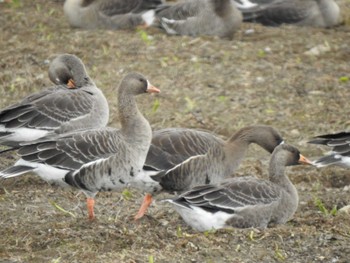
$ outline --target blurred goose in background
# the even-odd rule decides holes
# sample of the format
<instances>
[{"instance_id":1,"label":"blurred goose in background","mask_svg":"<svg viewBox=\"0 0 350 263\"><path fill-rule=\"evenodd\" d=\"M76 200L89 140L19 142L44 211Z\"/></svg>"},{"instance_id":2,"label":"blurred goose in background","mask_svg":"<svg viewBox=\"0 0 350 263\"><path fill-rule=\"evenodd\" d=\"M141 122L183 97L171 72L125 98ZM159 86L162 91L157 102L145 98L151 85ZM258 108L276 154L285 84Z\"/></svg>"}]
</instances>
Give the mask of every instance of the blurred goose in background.
<instances>
[{"instance_id":1,"label":"blurred goose in background","mask_svg":"<svg viewBox=\"0 0 350 263\"><path fill-rule=\"evenodd\" d=\"M328 27L332 27L339 24L342 21L339 7L334 0L232 0L243 15L243 20L246 22L254 22L269 26L278 26L282 24L293 24L303 26Z\"/></svg>"},{"instance_id":2,"label":"blurred goose in background","mask_svg":"<svg viewBox=\"0 0 350 263\"><path fill-rule=\"evenodd\" d=\"M167 129L154 132L150 150L147 156L143 172L150 176L161 185L163 191L172 192L182 192L188 190L197 185L218 183L230 176L237 170L245 155L249 145L254 143L271 153L277 145L281 144L283 140L280 134L273 127L264 125L245 126L225 141L209 133L188 129ZM143 216L152 201L152 197L149 193L145 198L141 207L135 218L138 219Z\"/></svg>"},{"instance_id":3,"label":"blurred goose in background","mask_svg":"<svg viewBox=\"0 0 350 263\"><path fill-rule=\"evenodd\" d=\"M232 39L235 33L240 27L242 20L242 16L233 3L229 0L185 0L172 4L166 4L159 6L156 12L156 16L159 21L159 26L163 28L168 34L172 34L196 36L204 35L217 36L224 38Z\"/></svg>"},{"instance_id":4,"label":"blurred goose in background","mask_svg":"<svg viewBox=\"0 0 350 263\"><path fill-rule=\"evenodd\" d=\"M162 0L66 0L64 4L64 13L71 26L88 29L108 29L112 30L123 29L132 29L138 26L148 26L152 24L154 20L155 8L162 3Z\"/></svg>"},{"instance_id":5,"label":"blurred goose in background","mask_svg":"<svg viewBox=\"0 0 350 263\"><path fill-rule=\"evenodd\" d=\"M15 165L0 172L0 177L7 178L18 176L30 171L36 173L44 180L52 184L57 184L64 187L70 185L81 190L86 194L90 220L94 218L94 198L98 191L110 191L122 189L129 185L150 192L157 191L158 183L144 176L140 172L144 163L151 142L152 134L151 128L148 122L139 111L135 99L136 95L148 93L159 93L158 89L153 86L140 73L129 73L122 81L118 90L118 107L121 130L107 127L74 132L59 135L55 137L48 137L36 142L28 143L17 150L21 158Z\"/></svg>"},{"instance_id":6,"label":"blurred goose in background","mask_svg":"<svg viewBox=\"0 0 350 263\"><path fill-rule=\"evenodd\" d=\"M63 54L56 57L50 65L49 72L49 77L56 85L43 90L28 96L21 101L6 108L0 111L0 144L14 147L18 146L20 142L32 141L44 137L51 133L62 133L78 129L103 127L107 124L109 116L109 109L107 101L100 89L99 90L86 72L83 62L76 56L69 54Z\"/></svg>"},{"instance_id":7,"label":"blurred goose in background","mask_svg":"<svg viewBox=\"0 0 350 263\"><path fill-rule=\"evenodd\" d=\"M285 174L286 166L301 164L311 164L311 162L301 155L295 147L285 144L281 144L275 148L270 159L269 170L269 180L261 179L251 176L231 178L217 185L209 185L197 186L177 197L176 198L164 200L170 202L186 223L198 231L204 231L229 227L242 228L256 227L263 228L276 224L283 224L289 220L295 212L298 206L298 194L296 188Z\"/></svg>"},{"instance_id":8,"label":"blurred goose in background","mask_svg":"<svg viewBox=\"0 0 350 263\"><path fill-rule=\"evenodd\" d=\"M318 167L322 167L330 165L335 165L350 168L350 132L338 132L340 133L321 135L316 137L308 143L315 144L325 145L331 147L332 147L332 151L327 155L313 162Z\"/></svg>"}]
</instances>

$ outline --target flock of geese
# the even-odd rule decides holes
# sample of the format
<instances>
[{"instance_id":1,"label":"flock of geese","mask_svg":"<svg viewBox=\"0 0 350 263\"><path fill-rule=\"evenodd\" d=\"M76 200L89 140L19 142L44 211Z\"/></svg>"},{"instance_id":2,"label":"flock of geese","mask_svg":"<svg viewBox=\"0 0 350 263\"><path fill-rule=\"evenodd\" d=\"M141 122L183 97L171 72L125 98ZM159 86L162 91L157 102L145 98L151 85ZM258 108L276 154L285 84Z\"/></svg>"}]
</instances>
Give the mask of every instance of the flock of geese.
<instances>
[{"instance_id":1,"label":"flock of geese","mask_svg":"<svg viewBox=\"0 0 350 263\"><path fill-rule=\"evenodd\" d=\"M270 26L278 26L282 24L292 24L304 26L327 27L332 27L342 23L342 18L339 7L334 0L184 0L173 3L156 0L66 0L64 4L64 13L71 26L89 29L130 29L138 27L147 27L151 26L160 28L169 34L188 35L192 36L207 35L231 39L239 28L242 22L254 22Z\"/></svg>"},{"instance_id":2,"label":"flock of geese","mask_svg":"<svg viewBox=\"0 0 350 263\"><path fill-rule=\"evenodd\" d=\"M79 189L86 195L89 219L94 219L94 202L96 194L101 191L118 191L130 186L147 193L143 203L135 218L141 218L152 201L152 196L162 192L175 193L180 195L164 200L170 202L187 223L199 231L229 227L265 227L276 224L283 224L294 214L298 206L298 192L285 174L286 166L301 164L312 164L320 166L332 164L342 164L350 166L347 156L350 150L349 142L350 134L345 132L316 137L311 143L323 144L333 147L333 153L313 162L307 159L294 147L285 143L279 132L271 126L255 125L242 128L225 141L212 133L199 130L183 128L167 128L152 132L150 125L137 107L135 96L148 93L160 93L159 89L154 86L140 73L130 73L123 78L117 91L119 117L121 129L106 127L109 111L107 100L88 75L82 61L73 54L61 54L50 63L49 76L54 85L39 92L35 93L0 111L0 144L5 148L3 152L16 150L19 158L16 163L0 172L0 177L4 179L32 172L51 184ZM253 176L239 177L231 177L242 161L248 148L251 143L255 143L272 154L269 166L269 180L259 179Z\"/></svg>"},{"instance_id":3,"label":"flock of geese","mask_svg":"<svg viewBox=\"0 0 350 263\"><path fill-rule=\"evenodd\" d=\"M231 227L258 227L262 228L287 222L294 214L298 206L298 192L285 173L286 167L299 164L322 166L333 164L350 167L350 133L344 132L315 137L310 143L321 144L332 147L332 153L315 161L308 160L293 146L286 144L278 131L271 126L255 125L244 127L225 140L210 132L184 128L168 128L152 131L149 123L138 109L135 97L143 94L161 92L140 73L129 73L121 81L117 90L118 110L121 129L107 127L109 116L108 103L104 95L88 74L83 63L77 56L70 54L61 54L52 61L49 68L49 77L53 85L39 92L32 94L0 111L0 143L3 147L2 153L8 151L16 151L19 157L16 163L0 172L0 178L5 179L33 172L49 183L63 187L73 187L84 193L87 199L88 218L95 219L94 208L96 193L103 191L119 191L127 187L133 187L146 193L144 200L134 219L139 219L145 214L155 195L164 192L177 195L172 198L166 199L190 226L199 231ZM65 13L71 25L89 28L128 28L156 23L168 32L193 35L206 34L226 37L234 32L241 21L250 19L267 24L287 23L278 18L279 13L290 22L305 25L332 26L339 14L339 7L331 0L271 0L267 1L251 0L194 0L168 4L155 0L105 0L66 0L64 6ZM259 179L253 176L230 177L239 167L251 142L257 144L271 154L268 179ZM332 6L325 12L326 3ZM281 11L288 7L290 11Z\"/></svg>"}]
</instances>

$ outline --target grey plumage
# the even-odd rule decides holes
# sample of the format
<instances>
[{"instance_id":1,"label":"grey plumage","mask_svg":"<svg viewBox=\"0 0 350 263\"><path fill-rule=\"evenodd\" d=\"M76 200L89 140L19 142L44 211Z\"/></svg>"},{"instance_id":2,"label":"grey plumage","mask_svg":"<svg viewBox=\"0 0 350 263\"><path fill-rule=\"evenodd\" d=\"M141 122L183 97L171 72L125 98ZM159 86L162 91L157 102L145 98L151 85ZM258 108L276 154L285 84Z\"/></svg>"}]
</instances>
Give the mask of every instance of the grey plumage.
<instances>
[{"instance_id":1,"label":"grey plumage","mask_svg":"<svg viewBox=\"0 0 350 263\"><path fill-rule=\"evenodd\" d=\"M198 186L190 190L175 198L166 200L173 204L175 208L189 225L199 231L229 227L236 227L240 228L257 227L264 228L272 224L282 224L292 217L296 210L298 205L298 194L296 189L285 174L285 170L286 166L295 165L299 163L308 164L312 163L302 156L296 148L286 144L282 144L276 147L271 157L269 168L269 180L264 180L249 176L232 178L216 185L210 185Z\"/></svg>"},{"instance_id":2,"label":"grey plumage","mask_svg":"<svg viewBox=\"0 0 350 263\"><path fill-rule=\"evenodd\" d=\"M109 111L108 104L101 90L98 89L86 72L85 67L81 60L76 56L68 54L63 54L56 57L50 65L49 72L49 77L56 85L30 95L19 102L0 111L0 144L10 146L17 146L21 142L34 140L46 136L51 132L57 133L61 133L78 129L104 127L107 123L109 115Z\"/></svg>"},{"instance_id":3,"label":"grey plumage","mask_svg":"<svg viewBox=\"0 0 350 263\"><path fill-rule=\"evenodd\" d=\"M327 146L332 148L332 151L328 154L314 161L314 164L319 167L331 165L336 165L344 167L350 167L350 132L340 132L338 133L321 135L316 137L312 139L309 143L314 144L318 144Z\"/></svg>"},{"instance_id":4,"label":"grey plumage","mask_svg":"<svg viewBox=\"0 0 350 263\"><path fill-rule=\"evenodd\" d=\"M18 151L21 158L12 169L17 172L15 176L25 173L26 167L48 182L64 186L68 184L81 190L91 199L99 191L119 190L129 185L147 191L157 190L158 183L139 174L146 157L150 145L152 133L150 125L137 108L135 96L143 93L159 92L159 90L150 84L140 73L129 73L122 81L118 90L118 104L119 118L121 122L121 129L105 128L77 131L44 138L38 141L25 143ZM0 173L0 177L11 177L7 168L6 173ZM16 166L20 166L24 173L19 173ZM93 218L93 212L90 211L90 218Z\"/></svg>"},{"instance_id":5,"label":"grey plumage","mask_svg":"<svg viewBox=\"0 0 350 263\"><path fill-rule=\"evenodd\" d=\"M71 26L89 29L131 29L141 25L149 25L153 22L154 16L154 11L150 11L157 7L163 1L159 0L66 0L64 6L64 12Z\"/></svg>"},{"instance_id":6,"label":"grey plumage","mask_svg":"<svg viewBox=\"0 0 350 263\"><path fill-rule=\"evenodd\" d=\"M156 170L168 170L181 163L187 159L193 156L206 153L210 147L221 147L225 144L224 140L212 133L200 130L181 128L166 128L164 129L153 131L151 146L146 159L145 165Z\"/></svg>"},{"instance_id":7,"label":"grey plumage","mask_svg":"<svg viewBox=\"0 0 350 263\"><path fill-rule=\"evenodd\" d=\"M334 0L232 0L243 14L243 20L246 22L255 22L270 26L278 26L282 24L293 24L303 26L331 27L339 24L342 20L339 7Z\"/></svg>"},{"instance_id":8,"label":"grey plumage","mask_svg":"<svg viewBox=\"0 0 350 263\"><path fill-rule=\"evenodd\" d=\"M168 34L174 34L195 36L204 35L218 36L224 38L232 39L235 33L238 29L242 21L242 16L233 3L229 0L186 0L173 4L165 4L160 6L156 11L156 16L159 21L159 26L163 28Z\"/></svg>"},{"instance_id":9,"label":"grey plumage","mask_svg":"<svg viewBox=\"0 0 350 263\"><path fill-rule=\"evenodd\" d=\"M194 145L191 151L196 154L177 164L173 167L167 170L160 171L158 174L151 176L154 180L158 181L165 191L173 192L176 191L185 191L197 185L217 183L230 176L239 166L244 157L250 143L256 143L271 153L275 147L280 144L283 140L280 134L273 128L269 126L258 125L242 128L233 135L225 142L217 138L214 138L200 132L194 136L194 132L188 137L184 137L184 141L189 140L185 143L181 144L177 144L176 152L185 152L185 156L189 155L186 152L190 145ZM174 152L173 147L174 143L170 144L168 143L164 145L164 152L169 151ZM157 147L162 148L162 141L169 142L166 138L152 141L153 148L157 141L160 145ZM198 148L196 142L201 140L203 142ZM156 167L158 166L156 162L152 162L151 166ZM150 164L148 156L146 160L146 165ZM158 159L163 161L164 156ZM149 157L153 153L148 153Z\"/></svg>"}]
</instances>

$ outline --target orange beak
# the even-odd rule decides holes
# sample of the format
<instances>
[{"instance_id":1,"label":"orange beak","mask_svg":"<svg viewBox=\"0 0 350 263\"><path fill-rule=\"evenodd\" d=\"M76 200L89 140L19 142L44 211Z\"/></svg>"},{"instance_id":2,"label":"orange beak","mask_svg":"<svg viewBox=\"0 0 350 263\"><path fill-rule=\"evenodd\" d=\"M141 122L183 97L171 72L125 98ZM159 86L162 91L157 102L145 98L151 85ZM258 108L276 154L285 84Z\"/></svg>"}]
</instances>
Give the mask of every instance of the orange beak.
<instances>
[{"instance_id":1,"label":"orange beak","mask_svg":"<svg viewBox=\"0 0 350 263\"><path fill-rule=\"evenodd\" d=\"M72 89L75 88L76 88L76 87L75 83L73 79L69 79L67 83L68 88Z\"/></svg>"},{"instance_id":2,"label":"orange beak","mask_svg":"<svg viewBox=\"0 0 350 263\"><path fill-rule=\"evenodd\" d=\"M305 157L304 156L300 154L300 157L298 162L301 164L312 165L313 165L313 163Z\"/></svg>"},{"instance_id":3,"label":"orange beak","mask_svg":"<svg viewBox=\"0 0 350 263\"><path fill-rule=\"evenodd\" d=\"M159 89L152 85L148 82L148 84L146 92L149 93L158 93L161 91Z\"/></svg>"}]
</instances>

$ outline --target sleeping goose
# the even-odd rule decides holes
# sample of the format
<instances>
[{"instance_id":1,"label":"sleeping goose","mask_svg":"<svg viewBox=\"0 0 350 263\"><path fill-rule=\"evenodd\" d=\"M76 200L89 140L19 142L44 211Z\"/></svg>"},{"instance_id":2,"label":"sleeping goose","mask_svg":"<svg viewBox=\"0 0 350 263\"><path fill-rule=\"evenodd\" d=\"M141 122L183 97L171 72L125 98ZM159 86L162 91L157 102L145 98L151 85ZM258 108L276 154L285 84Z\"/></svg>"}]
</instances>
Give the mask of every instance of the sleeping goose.
<instances>
[{"instance_id":1,"label":"sleeping goose","mask_svg":"<svg viewBox=\"0 0 350 263\"><path fill-rule=\"evenodd\" d=\"M327 155L313 162L317 167L321 167L331 165L336 165L348 168L350 167L350 132L338 132L340 133L320 135L314 138L313 140L309 141L309 143L314 144L326 145L327 146L332 147L332 152Z\"/></svg>"},{"instance_id":2,"label":"sleeping goose","mask_svg":"<svg viewBox=\"0 0 350 263\"><path fill-rule=\"evenodd\" d=\"M234 134L225 142L209 133L187 129L168 129L159 131L154 133L151 146L145 162L145 166L154 169L143 170L143 173L149 174L152 179L159 182L163 191L172 192L182 192L188 190L197 185L218 183L230 176L237 170L244 157L249 145L254 142L271 153L277 145L281 144L283 140L280 134L273 127L264 125L245 126ZM152 201L152 196L147 194L141 207L135 218L137 219L141 218ZM155 170L162 170L158 172Z\"/></svg>"},{"instance_id":3,"label":"sleeping goose","mask_svg":"<svg viewBox=\"0 0 350 263\"><path fill-rule=\"evenodd\" d=\"M233 3L229 0L186 0L172 4L165 4L158 7L156 11L156 16L159 21L159 26L165 30L169 34L196 36L204 35L217 36L224 38L232 39L234 34L238 29L242 21L242 16ZM157 25L156 21L153 25Z\"/></svg>"},{"instance_id":4,"label":"sleeping goose","mask_svg":"<svg viewBox=\"0 0 350 263\"><path fill-rule=\"evenodd\" d=\"M64 4L64 13L71 26L88 29L109 29L113 30L122 29L132 29L138 26L148 26L152 24L154 19L154 10L158 5L162 3L162 0L66 0Z\"/></svg>"},{"instance_id":5,"label":"sleeping goose","mask_svg":"<svg viewBox=\"0 0 350 263\"><path fill-rule=\"evenodd\" d=\"M246 22L254 22L269 26L278 26L282 24L293 24L302 26L331 27L337 25L342 21L339 7L334 0L232 0L243 15L243 20Z\"/></svg>"},{"instance_id":6,"label":"sleeping goose","mask_svg":"<svg viewBox=\"0 0 350 263\"><path fill-rule=\"evenodd\" d=\"M172 199L164 200L170 202L186 223L198 231L204 231L229 227L242 228L256 227L263 228L277 224L283 224L289 220L295 212L298 206L298 194L296 189L289 179L285 174L286 166L301 164L311 164L311 162L301 155L295 147L285 144L281 144L275 148L270 159L269 170L269 180L260 179L252 176L240 177L231 178L219 184L204 185L195 187L179 196Z\"/></svg>"},{"instance_id":7,"label":"sleeping goose","mask_svg":"<svg viewBox=\"0 0 350 263\"><path fill-rule=\"evenodd\" d=\"M0 111L0 144L15 147L21 142L32 141L40 138L46 136L51 133L62 133L78 129L87 128L96 128L106 126L109 116L109 109L107 101L100 89L99 90L86 72L83 62L76 56L69 54L63 54L56 57L50 65L49 72L49 77L56 85L43 90L28 96L17 103L7 107Z\"/></svg>"},{"instance_id":8,"label":"sleeping goose","mask_svg":"<svg viewBox=\"0 0 350 263\"><path fill-rule=\"evenodd\" d=\"M145 161L151 140L152 134L150 125L140 112L136 104L135 96L141 94L159 92L159 90L150 84L140 73L129 73L122 81L118 90L118 107L121 130L107 127L103 128L72 132L53 137L45 138L39 141L25 144L17 151L21 158L15 165L1 172L0 177L8 178L20 175L32 171L48 182L65 186L70 185L81 190L86 194L90 219L94 219L94 198L97 192L119 190L129 185L150 192L156 191L159 184L139 173Z\"/></svg>"}]
</instances>

